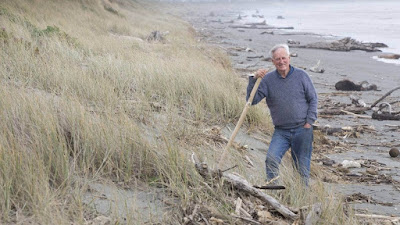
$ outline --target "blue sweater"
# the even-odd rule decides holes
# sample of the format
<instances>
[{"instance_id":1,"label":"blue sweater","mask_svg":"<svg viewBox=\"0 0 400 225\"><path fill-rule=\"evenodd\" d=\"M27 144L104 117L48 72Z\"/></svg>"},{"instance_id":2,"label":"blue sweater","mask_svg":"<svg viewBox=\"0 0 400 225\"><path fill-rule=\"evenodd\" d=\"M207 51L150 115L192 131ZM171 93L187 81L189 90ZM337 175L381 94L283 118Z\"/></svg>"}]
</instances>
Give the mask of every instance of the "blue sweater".
<instances>
[{"instance_id":1,"label":"blue sweater","mask_svg":"<svg viewBox=\"0 0 400 225\"><path fill-rule=\"evenodd\" d=\"M281 129L290 129L302 126L306 123L313 124L317 117L317 94L309 75L303 70L290 66L290 71L284 79L276 70L266 74L263 78L253 100L252 105L259 103L265 97L271 115L274 126ZM247 101L256 81L257 80L250 76L247 91Z\"/></svg>"}]
</instances>

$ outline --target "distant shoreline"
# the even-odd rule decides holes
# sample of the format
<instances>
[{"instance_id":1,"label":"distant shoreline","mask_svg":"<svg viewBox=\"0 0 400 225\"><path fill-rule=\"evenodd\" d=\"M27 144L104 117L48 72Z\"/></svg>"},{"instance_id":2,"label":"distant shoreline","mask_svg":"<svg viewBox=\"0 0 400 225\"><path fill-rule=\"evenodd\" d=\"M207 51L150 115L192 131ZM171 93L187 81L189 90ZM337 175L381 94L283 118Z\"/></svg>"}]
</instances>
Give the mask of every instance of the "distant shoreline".
<instances>
[{"instance_id":1,"label":"distant shoreline","mask_svg":"<svg viewBox=\"0 0 400 225\"><path fill-rule=\"evenodd\" d=\"M281 24L285 26L294 26L294 32L304 32L317 33L327 37L339 38L350 37L363 42L381 42L387 44L389 48L383 48L382 51L388 53L400 54L400 39L398 35L400 33L398 13L393 8L400 7L400 3L393 1L376 1L328 1L324 2L316 1L274 1L264 4L257 2L251 5L248 9L244 9L243 13L252 14L257 10L261 14L265 15L268 24L274 25ZM302 10L297 10L301 6ZM278 16L283 19L277 19Z\"/></svg>"}]
</instances>

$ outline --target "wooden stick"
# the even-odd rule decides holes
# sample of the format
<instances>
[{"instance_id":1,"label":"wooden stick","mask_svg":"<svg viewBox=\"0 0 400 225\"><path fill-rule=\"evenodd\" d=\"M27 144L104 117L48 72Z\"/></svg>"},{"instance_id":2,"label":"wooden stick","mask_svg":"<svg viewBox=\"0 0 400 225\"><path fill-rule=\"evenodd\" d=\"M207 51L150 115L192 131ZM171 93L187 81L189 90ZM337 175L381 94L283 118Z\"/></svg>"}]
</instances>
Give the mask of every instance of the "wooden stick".
<instances>
[{"instance_id":1,"label":"wooden stick","mask_svg":"<svg viewBox=\"0 0 400 225\"><path fill-rule=\"evenodd\" d=\"M341 110L341 112L343 112L347 114L352 115L358 118L360 118L371 119L372 117L367 115L363 115L355 114L355 113L344 110Z\"/></svg>"},{"instance_id":2,"label":"wooden stick","mask_svg":"<svg viewBox=\"0 0 400 225\"><path fill-rule=\"evenodd\" d=\"M371 108L372 108L385 98L395 91L399 89L400 89L400 85L399 87L397 87L393 89L388 92L383 96L372 104L370 107Z\"/></svg>"},{"instance_id":3,"label":"wooden stick","mask_svg":"<svg viewBox=\"0 0 400 225\"><path fill-rule=\"evenodd\" d=\"M206 224L206 225L210 225L210 224L207 219L206 219L202 213L199 213L202 219Z\"/></svg>"},{"instance_id":4,"label":"wooden stick","mask_svg":"<svg viewBox=\"0 0 400 225\"><path fill-rule=\"evenodd\" d=\"M252 219L240 216L233 214L232 215L233 217L244 220L245 221L258 225L261 225L261 223Z\"/></svg>"},{"instance_id":5,"label":"wooden stick","mask_svg":"<svg viewBox=\"0 0 400 225\"><path fill-rule=\"evenodd\" d=\"M257 91L262 78L258 78L252 90L248 100L244 108L237 124L222 154L218 164L218 168L221 168L224 158L225 159L227 151L231 146L242 124L246 116L247 112L250 107L255 95Z\"/></svg>"},{"instance_id":6,"label":"wooden stick","mask_svg":"<svg viewBox=\"0 0 400 225\"><path fill-rule=\"evenodd\" d=\"M355 216L364 218L379 219L395 220L399 220L400 218L400 217L395 217L382 215L368 214L355 214Z\"/></svg>"}]
</instances>

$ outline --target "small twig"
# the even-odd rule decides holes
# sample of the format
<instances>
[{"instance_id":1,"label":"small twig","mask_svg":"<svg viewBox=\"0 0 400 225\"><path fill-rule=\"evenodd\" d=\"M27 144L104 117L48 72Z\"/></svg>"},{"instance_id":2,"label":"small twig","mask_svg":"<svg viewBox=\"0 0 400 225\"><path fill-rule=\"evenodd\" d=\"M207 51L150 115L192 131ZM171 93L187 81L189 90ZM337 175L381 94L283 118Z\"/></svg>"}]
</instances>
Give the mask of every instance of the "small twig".
<instances>
[{"instance_id":1,"label":"small twig","mask_svg":"<svg viewBox=\"0 0 400 225\"><path fill-rule=\"evenodd\" d=\"M399 87L397 87L391 90L384 95L379 99L373 103L370 107L371 108L373 108L375 106L381 101L395 91L399 89L400 89L400 85Z\"/></svg>"},{"instance_id":2,"label":"small twig","mask_svg":"<svg viewBox=\"0 0 400 225\"><path fill-rule=\"evenodd\" d=\"M188 221L187 219L183 224L185 224L185 225L189 223L189 222L194 220L194 216L197 214L197 210L198 210L200 206L197 204L196 204L193 211L191 215L187 217Z\"/></svg>"},{"instance_id":3,"label":"small twig","mask_svg":"<svg viewBox=\"0 0 400 225\"><path fill-rule=\"evenodd\" d=\"M199 214L204 222L207 224L205 225L210 225L210 224L207 219L206 219L202 213L199 213Z\"/></svg>"},{"instance_id":4,"label":"small twig","mask_svg":"<svg viewBox=\"0 0 400 225\"><path fill-rule=\"evenodd\" d=\"M259 225L261 225L261 223L249 218L244 217L233 214L232 215L233 217L241 219L246 221L252 223Z\"/></svg>"},{"instance_id":5,"label":"small twig","mask_svg":"<svg viewBox=\"0 0 400 225\"><path fill-rule=\"evenodd\" d=\"M237 167L239 166L237 165L235 165L227 169L221 171L222 173L228 171Z\"/></svg>"},{"instance_id":6,"label":"small twig","mask_svg":"<svg viewBox=\"0 0 400 225\"><path fill-rule=\"evenodd\" d=\"M235 213L238 215L240 215L240 209L242 204L242 200L239 196L235 202L236 202L235 211Z\"/></svg>"},{"instance_id":7,"label":"small twig","mask_svg":"<svg viewBox=\"0 0 400 225\"><path fill-rule=\"evenodd\" d=\"M400 219L400 217L395 217L382 215L368 214L355 214L356 217L368 218L375 219L382 219L395 220Z\"/></svg>"}]
</instances>

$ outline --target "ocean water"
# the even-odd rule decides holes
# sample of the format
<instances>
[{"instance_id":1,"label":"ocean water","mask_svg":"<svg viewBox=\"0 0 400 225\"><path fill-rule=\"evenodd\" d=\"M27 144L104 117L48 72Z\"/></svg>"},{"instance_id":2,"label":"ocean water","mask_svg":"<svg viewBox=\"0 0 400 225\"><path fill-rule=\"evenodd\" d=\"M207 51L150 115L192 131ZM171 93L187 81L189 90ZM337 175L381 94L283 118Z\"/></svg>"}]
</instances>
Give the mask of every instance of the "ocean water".
<instances>
[{"instance_id":1,"label":"ocean water","mask_svg":"<svg viewBox=\"0 0 400 225\"><path fill-rule=\"evenodd\" d=\"M260 8L245 12L248 14L255 14L257 9L260 15L264 15L268 24L278 26L293 26L295 32L310 32L329 36L346 37L351 37L359 41L368 42L381 42L386 44L389 48L381 48L383 52L400 54L400 0L296 0L274 0L260 3ZM386 62L400 64L400 60L380 60ZM284 17L284 19L277 19L278 15ZM264 20L260 19L249 18L249 20Z\"/></svg>"}]
</instances>

